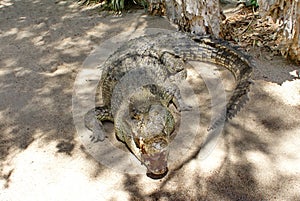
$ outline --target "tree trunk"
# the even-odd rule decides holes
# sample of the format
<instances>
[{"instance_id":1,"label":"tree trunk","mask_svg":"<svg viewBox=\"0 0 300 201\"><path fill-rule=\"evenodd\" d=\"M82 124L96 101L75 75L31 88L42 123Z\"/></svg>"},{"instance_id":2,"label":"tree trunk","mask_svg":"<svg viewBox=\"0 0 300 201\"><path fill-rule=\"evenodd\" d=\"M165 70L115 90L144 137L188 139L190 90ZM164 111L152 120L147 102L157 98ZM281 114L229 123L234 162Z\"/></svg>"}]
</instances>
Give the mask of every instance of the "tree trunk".
<instances>
[{"instance_id":1,"label":"tree trunk","mask_svg":"<svg viewBox=\"0 0 300 201\"><path fill-rule=\"evenodd\" d=\"M182 31L189 32L202 35L209 34L219 37L220 33L220 15L219 0L148 0L149 6L149 12L153 14L166 14L170 21L171 21L178 25L179 30Z\"/></svg>"},{"instance_id":2,"label":"tree trunk","mask_svg":"<svg viewBox=\"0 0 300 201\"><path fill-rule=\"evenodd\" d=\"M283 56L287 57L299 63L300 63L300 0L259 0L258 2L260 6L260 12L263 17L271 16L274 22L275 22L279 25L278 36L280 38L281 46L280 50Z\"/></svg>"}]
</instances>

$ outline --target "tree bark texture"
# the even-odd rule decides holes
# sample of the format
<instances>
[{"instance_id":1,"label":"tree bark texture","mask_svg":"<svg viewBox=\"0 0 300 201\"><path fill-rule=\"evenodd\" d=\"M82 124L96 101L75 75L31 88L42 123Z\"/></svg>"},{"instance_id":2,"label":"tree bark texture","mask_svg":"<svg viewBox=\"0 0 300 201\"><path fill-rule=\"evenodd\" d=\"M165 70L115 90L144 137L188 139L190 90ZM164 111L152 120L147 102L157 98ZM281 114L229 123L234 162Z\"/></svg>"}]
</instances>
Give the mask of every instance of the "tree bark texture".
<instances>
[{"instance_id":1,"label":"tree bark texture","mask_svg":"<svg viewBox=\"0 0 300 201\"><path fill-rule=\"evenodd\" d=\"M299 63L300 63L300 0L260 0L258 1L260 8L260 12L263 17L271 16L274 22L275 22L279 25L278 36L281 40L281 46L280 50L283 56L287 57Z\"/></svg>"},{"instance_id":2,"label":"tree bark texture","mask_svg":"<svg viewBox=\"0 0 300 201\"><path fill-rule=\"evenodd\" d=\"M202 35L209 34L219 37L220 33L220 13L219 0L148 0L149 6L149 12L153 14L166 14L169 20L177 24L180 31L189 32Z\"/></svg>"}]
</instances>

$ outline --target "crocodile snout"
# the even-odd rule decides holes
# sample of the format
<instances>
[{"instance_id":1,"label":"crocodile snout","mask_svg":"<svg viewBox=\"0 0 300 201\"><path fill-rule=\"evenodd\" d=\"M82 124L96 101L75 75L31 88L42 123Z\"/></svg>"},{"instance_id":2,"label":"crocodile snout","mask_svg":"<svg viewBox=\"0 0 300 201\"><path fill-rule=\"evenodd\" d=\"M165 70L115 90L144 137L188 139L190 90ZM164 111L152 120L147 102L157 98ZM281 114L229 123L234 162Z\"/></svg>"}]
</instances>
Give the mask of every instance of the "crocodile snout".
<instances>
[{"instance_id":1,"label":"crocodile snout","mask_svg":"<svg viewBox=\"0 0 300 201\"><path fill-rule=\"evenodd\" d=\"M149 144L145 144L142 148L142 153L141 158L143 163L144 163L148 170L148 174L147 175L151 177L156 177L161 178L167 174L168 170L167 166L168 164L168 153L169 153L167 140L162 139L158 139L153 142Z\"/></svg>"}]
</instances>

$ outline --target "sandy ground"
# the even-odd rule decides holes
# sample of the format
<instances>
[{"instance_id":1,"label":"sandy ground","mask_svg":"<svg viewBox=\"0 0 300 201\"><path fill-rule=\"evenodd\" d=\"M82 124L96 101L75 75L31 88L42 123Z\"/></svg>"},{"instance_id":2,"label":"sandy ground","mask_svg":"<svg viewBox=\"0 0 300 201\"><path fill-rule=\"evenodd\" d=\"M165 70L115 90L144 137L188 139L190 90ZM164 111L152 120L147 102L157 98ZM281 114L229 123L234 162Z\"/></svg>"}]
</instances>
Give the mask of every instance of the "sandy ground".
<instances>
[{"instance_id":1,"label":"sandy ground","mask_svg":"<svg viewBox=\"0 0 300 201\"><path fill-rule=\"evenodd\" d=\"M172 28L165 18L147 16L141 11L134 11L118 16L107 15L103 13L99 15L96 10L83 8L70 1L25 0L21 1L4 0L0 2L0 128L0 201L63 200L221 200L300 200L300 79L296 79L296 71L299 67L289 63L278 57L268 58L262 50L257 49L251 53L255 57L257 64L254 75L254 83L250 95L250 101L234 119L226 124L215 148L204 157L200 144L208 135L204 134L209 122L209 116L202 115L200 133L190 149L195 151L178 156L179 160L170 165L170 173L162 180L152 180L142 173L134 173L118 171L104 165L93 156L86 145L73 117L75 83L92 51L119 34L130 31L134 32L148 28ZM203 83L204 77L198 91L203 92L202 99L209 106L210 94ZM226 78L226 72L221 72L226 90L233 82L232 78ZM114 160L122 164L120 157ZM210 108L203 109L204 115Z\"/></svg>"}]
</instances>

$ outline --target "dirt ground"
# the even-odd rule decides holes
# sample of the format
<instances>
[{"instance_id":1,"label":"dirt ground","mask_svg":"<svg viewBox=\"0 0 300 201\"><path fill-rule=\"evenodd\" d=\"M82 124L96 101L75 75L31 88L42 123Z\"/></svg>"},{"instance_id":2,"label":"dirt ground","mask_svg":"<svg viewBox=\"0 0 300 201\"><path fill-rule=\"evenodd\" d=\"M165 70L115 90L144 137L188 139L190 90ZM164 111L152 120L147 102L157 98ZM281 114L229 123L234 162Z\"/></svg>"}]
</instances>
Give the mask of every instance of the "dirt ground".
<instances>
[{"instance_id":1,"label":"dirt ground","mask_svg":"<svg viewBox=\"0 0 300 201\"><path fill-rule=\"evenodd\" d=\"M0 7L0 133L0 201L63 200L217 200L300 200L300 80L296 73L300 68L277 56L271 57L258 47L249 53L255 58L257 67L254 71L254 84L251 89L249 102L235 118L226 124L215 148L204 158L202 150L195 142L192 147L198 154L188 153L178 156L182 160L169 167L169 174L161 180L152 180L144 174L139 174L117 171L98 162L85 145L82 136L73 118L74 112L74 84L91 52L113 37L128 31L136 32L148 28L174 29L165 18L148 16L141 11L132 11L119 16L109 15L105 13L98 14L97 9L82 7L72 1L24 0L0 0ZM204 133L209 123L205 116L201 121ZM209 94L203 85L198 85L207 93L205 101L209 101ZM225 88L235 80L224 81ZM202 140L208 135L202 134Z\"/></svg>"}]
</instances>

